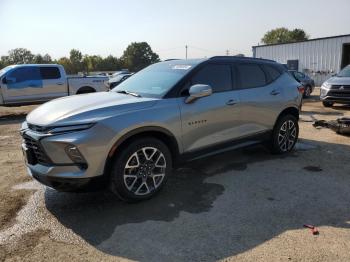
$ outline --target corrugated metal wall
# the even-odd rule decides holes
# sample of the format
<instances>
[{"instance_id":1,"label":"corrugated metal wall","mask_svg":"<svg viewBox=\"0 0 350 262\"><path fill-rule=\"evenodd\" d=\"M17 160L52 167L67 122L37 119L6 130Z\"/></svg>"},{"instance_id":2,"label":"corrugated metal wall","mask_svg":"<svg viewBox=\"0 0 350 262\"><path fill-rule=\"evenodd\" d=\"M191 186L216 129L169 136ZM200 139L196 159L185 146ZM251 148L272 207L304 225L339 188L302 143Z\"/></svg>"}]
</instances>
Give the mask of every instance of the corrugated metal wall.
<instances>
[{"instance_id":1,"label":"corrugated metal wall","mask_svg":"<svg viewBox=\"0 0 350 262\"><path fill-rule=\"evenodd\" d=\"M299 70L307 74L315 80L316 85L320 85L333 74L339 72L341 65L343 43L350 43L350 36L342 36L333 38L321 39L303 42L277 45L253 47L253 56L257 58L262 58L271 59L281 63L286 64L288 60L299 60Z\"/></svg>"}]
</instances>

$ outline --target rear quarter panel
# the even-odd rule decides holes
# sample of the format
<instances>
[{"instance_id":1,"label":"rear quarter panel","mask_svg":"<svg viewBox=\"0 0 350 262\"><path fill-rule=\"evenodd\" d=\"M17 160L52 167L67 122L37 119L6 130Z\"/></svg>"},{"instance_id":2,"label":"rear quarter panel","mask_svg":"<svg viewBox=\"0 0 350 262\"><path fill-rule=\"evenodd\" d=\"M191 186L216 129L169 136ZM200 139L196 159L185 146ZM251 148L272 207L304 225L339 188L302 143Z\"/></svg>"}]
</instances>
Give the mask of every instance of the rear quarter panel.
<instances>
[{"instance_id":1,"label":"rear quarter panel","mask_svg":"<svg viewBox=\"0 0 350 262\"><path fill-rule=\"evenodd\" d=\"M92 87L96 92L107 91L108 87L105 85L105 81L107 81L109 77L69 77L67 79L69 87L69 94L72 95L76 94L81 87Z\"/></svg>"}]
</instances>

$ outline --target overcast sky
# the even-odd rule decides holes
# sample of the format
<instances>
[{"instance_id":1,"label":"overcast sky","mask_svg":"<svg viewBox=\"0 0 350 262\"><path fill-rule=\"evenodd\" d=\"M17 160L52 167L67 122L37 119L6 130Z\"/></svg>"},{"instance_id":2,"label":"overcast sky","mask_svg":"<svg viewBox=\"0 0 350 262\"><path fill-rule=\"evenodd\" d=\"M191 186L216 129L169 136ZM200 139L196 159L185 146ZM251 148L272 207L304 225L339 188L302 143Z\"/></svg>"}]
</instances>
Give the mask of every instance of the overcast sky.
<instances>
[{"instance_id":1,"label":"overcast sky","mask_svg":"<svg viewBox=\"0 0 350 262\"><path fill-rule=\"evenodd\" d=\"M190 58L225 54L227 49L232 54L242 53L251 56L251 45L257 45L266 31L277 27L302 28L313 38L345 34L350 34L350 0L295 0L291 1L273 0L167 0L58 0L54 1L44 0L0 0L0 25L1 30L0 55L6 55L8 50L19 47L30 49L34 53L48 53L54 58L68 56L70 49L75 48L80 50L85 54L96 54L104 56L111 54L119 57L130 42L137 41L145 41L149 43L154 51L158 53L162 59L171 58L185 58L185 45L189 45L188 54Z\"/></svg>"}]
</instances>

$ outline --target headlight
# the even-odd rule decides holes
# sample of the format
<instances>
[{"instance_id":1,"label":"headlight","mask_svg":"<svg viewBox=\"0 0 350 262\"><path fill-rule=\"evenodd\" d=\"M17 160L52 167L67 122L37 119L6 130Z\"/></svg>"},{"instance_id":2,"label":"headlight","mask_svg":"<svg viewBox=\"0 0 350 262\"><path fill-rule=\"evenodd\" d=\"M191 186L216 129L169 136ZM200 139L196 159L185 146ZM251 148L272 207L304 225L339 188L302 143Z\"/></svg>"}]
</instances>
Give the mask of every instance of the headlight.
<instances>
[{"instance_id":1,"label":"headlight","mask_svg":"<svg viewBox=\"0 0 350 262\"><path fill-rule=\"evenodd\" d=\"M47 133L53 134L69 132L85 130L90 128L95 124L91 123L89 124L72 125L70 126L60 126L49 128L48 129Z\"/></svg>"},{"instance_id":2,"label":"headlight","mask_svg":"<svg viewBox=\"0 0 350 262\"><path fill-rule=\"evenodd\" d=\"M328 83L326 82L322 84L321 88L326 89L330 89L331 87L332 86Z\"/></svg>"}]
</instances>

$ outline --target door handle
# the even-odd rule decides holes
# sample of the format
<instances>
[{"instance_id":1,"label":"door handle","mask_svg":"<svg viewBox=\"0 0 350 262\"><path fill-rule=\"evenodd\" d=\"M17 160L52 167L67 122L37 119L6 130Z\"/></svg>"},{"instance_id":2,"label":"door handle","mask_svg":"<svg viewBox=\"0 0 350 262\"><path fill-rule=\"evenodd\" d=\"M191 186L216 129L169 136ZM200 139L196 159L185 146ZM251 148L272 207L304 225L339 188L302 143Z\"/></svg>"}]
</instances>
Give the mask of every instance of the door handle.
<instances>
[{"instance_id":1,"label":"door handle","mask_svg":"<svg viewBox=\"0 0 350 262\"><path fill-rule=\"evenodd\" d=\"M227 105L234 105L238 103L238 101L233 99L231 99L227 101L226 104Z\"/></svg>"},{"instance_id":2,"label":"door handle","mask_svg":"<svg viewBox=\"0 0 350 262\"><path fill-rule=\"evenodd\" d=\"M55 84L59 85L63 85L63 83L61 82L59 82Z\"/></svg>"},{"instance_id":3,"label":"door handle","mask_svg":"<svg viewBox=\"0 0 350 262\"><path fill-rule=\"evenodd\" d=\"M281 93L277 90L273 90L270 92L270 96L271 95L275 96L280 94Z\"/></svg>"}]
</instances>

